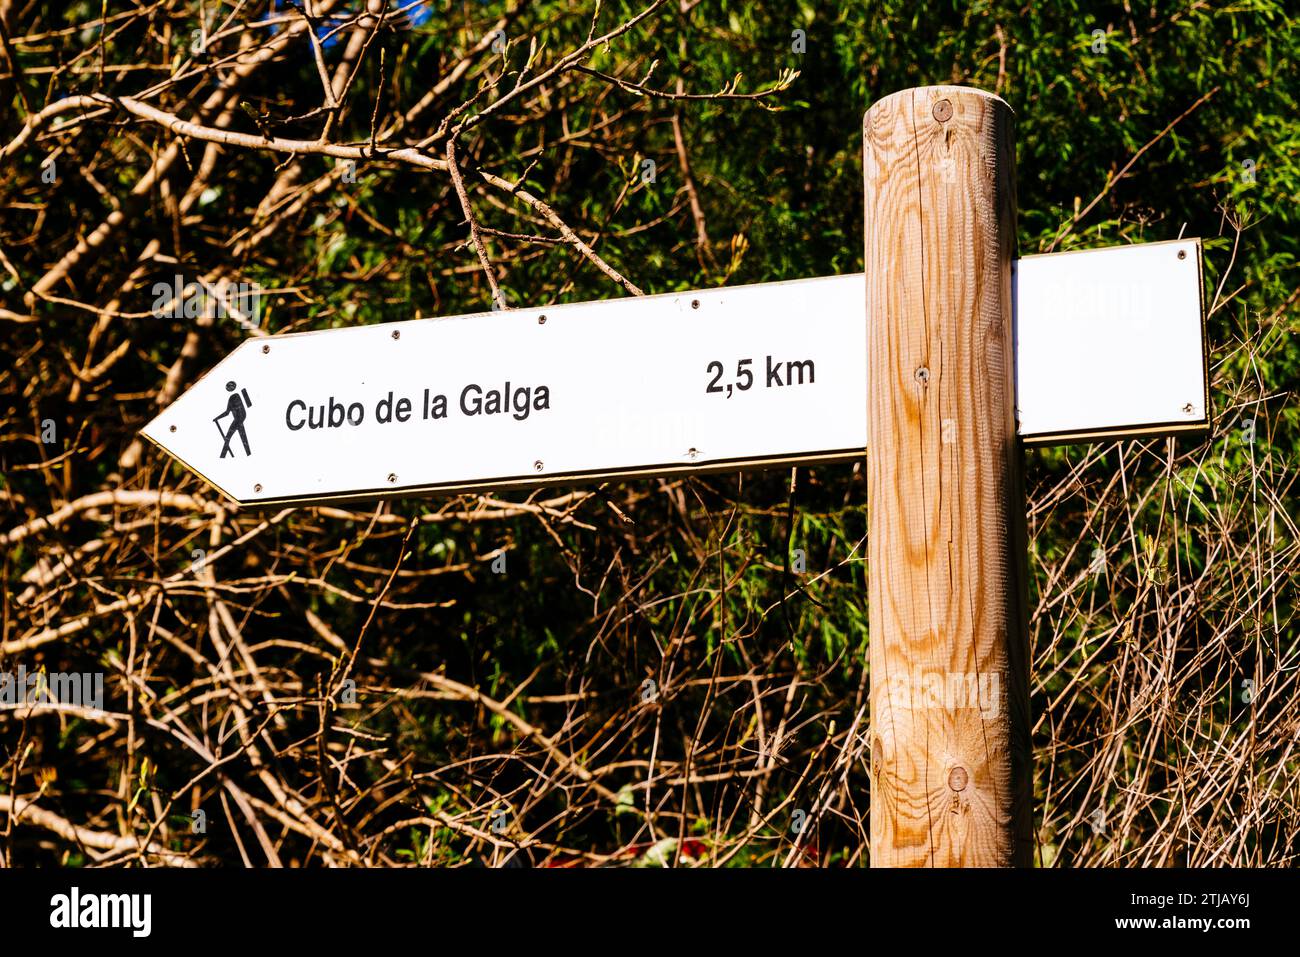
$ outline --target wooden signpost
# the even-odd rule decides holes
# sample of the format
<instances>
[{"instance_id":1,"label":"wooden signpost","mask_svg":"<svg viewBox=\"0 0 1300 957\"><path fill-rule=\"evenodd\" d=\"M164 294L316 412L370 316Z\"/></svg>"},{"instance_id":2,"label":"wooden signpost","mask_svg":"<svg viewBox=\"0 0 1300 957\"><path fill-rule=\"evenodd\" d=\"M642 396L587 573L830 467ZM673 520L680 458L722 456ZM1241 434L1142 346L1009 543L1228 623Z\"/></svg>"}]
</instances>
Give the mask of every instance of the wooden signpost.
<instances>
[{"instance_id":1,"label":"wooden signpost","mask_svg":"<svg viewBox=\"0 0 1300 957\"><path fill-rule=\"evenodd\" d=\"M1029 741L1024 507L1016 429L1012 285L1015 215L1013 113L1001 99L978 91L939 87L899 92L873 105L865 117L864 150L868 352L868 533L872 806L870 820L873 864L887 866L1001 866L1030 863Z\"/></svg>"},{"instance_id":2,"label":"wooden signpost","mask_svg":"<svg viewBox=\"0 0 1300 957\"><path fill-rule=\"evenodd\" d=\"M1016 258L1013 116L1002 99L968 87L925 87L886 96L865 114L865 274L679 293L248 339L142 431L235 502L258 505L525 487L635 477L867 459L871 670L872 863L878 866L1007 866L1031 862L1031 815L1022 446L1194 431L1207 427L1209 410L1198 240Z\"/></svg>"}]
</instances>

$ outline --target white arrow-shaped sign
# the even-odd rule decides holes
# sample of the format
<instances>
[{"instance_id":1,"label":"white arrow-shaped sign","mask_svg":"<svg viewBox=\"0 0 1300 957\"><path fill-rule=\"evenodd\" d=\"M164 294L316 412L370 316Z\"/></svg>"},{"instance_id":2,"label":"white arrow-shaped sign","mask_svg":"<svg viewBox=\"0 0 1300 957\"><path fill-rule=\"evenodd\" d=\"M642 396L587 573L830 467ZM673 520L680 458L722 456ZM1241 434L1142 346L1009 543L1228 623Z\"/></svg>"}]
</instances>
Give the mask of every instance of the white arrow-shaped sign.
<instances>
[{"instance_id":1,"label":"white arrow-shaped sign","mask_svg":"<svg viewBox=\"0 0 1300 957\"><path fill-rule=\"evenodd\" d=\"M336 500L399 493L467 491L642 475L855 460L866 446L865 278L859 274L247 339L142 432L232 499L242 503ZM1016 264L1017 403L1023 439L1041 443L1192 430L1207 425L1208 397L1202 314L1199 240L1027 257Z\"/></svg>"}]
</instances>

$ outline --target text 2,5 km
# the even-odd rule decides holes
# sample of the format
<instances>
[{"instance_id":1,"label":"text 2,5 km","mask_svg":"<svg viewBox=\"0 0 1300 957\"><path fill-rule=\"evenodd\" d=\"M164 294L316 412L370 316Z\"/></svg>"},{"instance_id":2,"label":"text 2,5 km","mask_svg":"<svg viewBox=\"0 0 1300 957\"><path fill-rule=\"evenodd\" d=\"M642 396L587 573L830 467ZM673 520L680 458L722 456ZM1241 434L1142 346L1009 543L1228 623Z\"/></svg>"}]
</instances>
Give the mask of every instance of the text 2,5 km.
<instances>
[{"instance_id":1,"label":"text 2,5 km","mask_svg":"<svg viewBox=\"0 0 1300 957\"><path fill-rule=\"evenodd\" d=\"M815 362L811 359L783 361L769 354L765 361L765 387L771 388L810 384L815 384ZM708 363L705 371L713 376L706 386L705 393L721 393L730 398L734 391L746 392L755 385L755 374L752 368L753 359L747 358L738 360L733 382L722 382L726 369L721 361L715 360Z\"/></svg>"}]
</instances>

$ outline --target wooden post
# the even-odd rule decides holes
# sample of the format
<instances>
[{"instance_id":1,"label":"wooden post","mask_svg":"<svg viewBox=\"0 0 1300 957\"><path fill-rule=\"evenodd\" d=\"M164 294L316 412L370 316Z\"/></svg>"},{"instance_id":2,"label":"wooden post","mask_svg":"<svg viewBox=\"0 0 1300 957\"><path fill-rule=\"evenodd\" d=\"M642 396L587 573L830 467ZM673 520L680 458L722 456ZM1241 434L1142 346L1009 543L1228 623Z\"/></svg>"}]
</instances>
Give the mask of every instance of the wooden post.
<instances>
[{"instance_id":1,"label":"wooden post","mask_svg":"<svg viewBox=\"0 0 1300 957\"><path fill-rule=\"evenodd\" d=\"M903 90L872 105L864 120L865 258L868 341L868 475L870 686L872 753L871 854L873 866L1010 866L1031 864L1030 762L1023 481L1015 418L1011 278L1015 236L1014 114L1002 99L971 87L937 86Z\"/></svg>"}]
</instances>

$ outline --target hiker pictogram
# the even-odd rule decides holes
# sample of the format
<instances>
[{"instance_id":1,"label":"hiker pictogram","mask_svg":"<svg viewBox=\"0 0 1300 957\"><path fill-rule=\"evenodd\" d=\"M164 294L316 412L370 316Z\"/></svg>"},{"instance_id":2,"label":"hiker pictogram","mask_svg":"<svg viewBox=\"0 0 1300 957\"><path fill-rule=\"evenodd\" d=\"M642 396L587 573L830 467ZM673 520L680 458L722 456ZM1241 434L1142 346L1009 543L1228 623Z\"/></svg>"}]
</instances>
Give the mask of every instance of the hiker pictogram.
<instances>
[{"instance_id":1,"label":"hiker pictogram","mask_svg":"<svg viewBox=\"0 0 1300 957\"><path fill-rule=\"evenodd\" d=\"M225 411L213 418L224 441L219 457L224 458L234 454L230 444L237 433L247 456L252 455L245 427L247 416L247 409L251 408L251 400L246 389L240 389L237 393L235 381L228 381L225 388L230 394ZM229 426L223 427L221 420L230 416Z\"/></svg>"}]
</instances>

